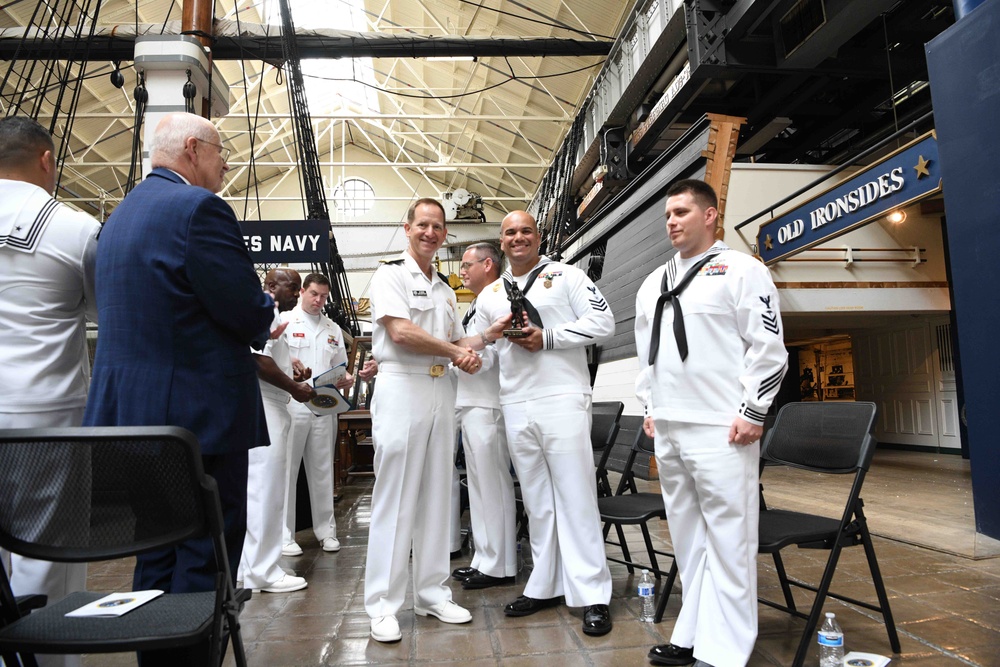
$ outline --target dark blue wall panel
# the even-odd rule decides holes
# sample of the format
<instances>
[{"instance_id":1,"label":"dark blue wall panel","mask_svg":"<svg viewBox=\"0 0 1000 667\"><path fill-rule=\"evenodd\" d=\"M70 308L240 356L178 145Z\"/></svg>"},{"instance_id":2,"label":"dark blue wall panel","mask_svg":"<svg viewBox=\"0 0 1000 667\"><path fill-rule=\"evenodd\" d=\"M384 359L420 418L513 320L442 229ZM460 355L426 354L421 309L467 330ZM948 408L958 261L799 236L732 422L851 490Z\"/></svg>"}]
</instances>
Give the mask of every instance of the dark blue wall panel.
<instances>
[{"instance_id":1,"label":"dark blue wall panel","mask_svg":"<svg viewBox=\"0 0 1000 667\"><path fill-rule=\"evenodd\" d=\"M1000 202L1000 132L997 125L1000 106L1000 0L988 0L926 45L926 49L942 170L958 344L961 356L977 532L1000 540L1000 438L996 426L996 416L1000 410Z\"/></svg>"}]
</instances>

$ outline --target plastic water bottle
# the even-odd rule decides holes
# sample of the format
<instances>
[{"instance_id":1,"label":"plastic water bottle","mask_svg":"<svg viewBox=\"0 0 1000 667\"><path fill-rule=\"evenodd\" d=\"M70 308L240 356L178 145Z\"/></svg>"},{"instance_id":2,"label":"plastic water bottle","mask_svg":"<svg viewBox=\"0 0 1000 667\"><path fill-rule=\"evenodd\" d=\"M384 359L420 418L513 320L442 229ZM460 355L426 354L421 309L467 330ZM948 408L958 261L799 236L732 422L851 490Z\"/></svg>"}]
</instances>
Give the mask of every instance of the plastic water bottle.
<instances>
[{"instance_id":1,"label":"plastic water bottle","mask_svg":"<svg viewBox=\"0 0 1000 667\"><path fill-rule=\"evenodd\" d=\"M644 622L653 623L655 613L654 606L654 599L655 583L653 578L648 570L643 570L638 585L638 592L641 602L640 622Z\"/></svg>"},{"instance_id":2,"label":"plastic water bottle","mask_svg":"<svg viewBox=\"0 0 1000 667\"><path fill-rule=\"evenodd\" d=\"M818 639L820 658L819 663L820 667L843 667L844 651L844 633L835 618L835 613L827 612L825 620L818 632Z\"/></svg>"}]
</instances>

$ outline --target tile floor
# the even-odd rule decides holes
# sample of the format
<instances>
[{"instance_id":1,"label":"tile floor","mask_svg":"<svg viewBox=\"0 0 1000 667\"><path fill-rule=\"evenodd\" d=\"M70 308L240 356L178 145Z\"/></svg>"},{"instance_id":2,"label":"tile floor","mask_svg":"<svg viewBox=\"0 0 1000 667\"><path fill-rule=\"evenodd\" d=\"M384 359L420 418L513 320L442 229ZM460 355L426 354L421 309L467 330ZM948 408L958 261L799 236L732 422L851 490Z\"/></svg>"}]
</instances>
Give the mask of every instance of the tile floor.
<instances>
[{"instance_id":1,"label":"tile floor","mask_svg":"<svg viewBox=\"0 0 1000 667\"><path fill-rule=\"evenodd\" d=\"M503 605L518 595L528 572L523 570L514 586L468 592L453 584L455 600L472 611L473 623L461 626L446 625L432 618L416 618L409 608L399 615L403 641L385 646L369 639L369 620L363 610L363 578L370 506L371 479L352 481L337 504L341 551L335 555L322 552L307 531L298 535L306 554L282 563L311 582L308 589L290 594L258 594L249 602L243 613L243 635L250 665L262 667L377 664L382 665L448 664L516 667L546 663L563 666L646 665L649 646L667 641L681 600L676 586L661 625L639 623L636 581L622 566L612 564L614 591L611 607L616 629L604 638L586 637L581 630L581 609L554 608L526 618L510 619L501 614ZM971 510L967 508L968 464L957 457L880 451L868 480L867 509L875 524L876 509L897 513L911 522L901 528L908 541L876 537L875 542L904 653L893 657L892 665L1000 667L1000 558L972 558L947 552L941 545L917 546L908 542L934 542L937 529L964 532L962 540L970 544ZM803 623L761 605L758 641L749 665L755 667L790 665ZM835 611L845 631L847 649L890 654L884 626L868 612L831 600L825 609ZM847 549L842 558L833 588L864 599L875 599L861 549ZM90 567L89 586L93 589L128 590L131 563L118 561ZM764 480L773 505L781 498L807 496L812 503L829 495L824 487L810 484L807 492L767 470ZM791 575L819 578L826 552L787 550L786 566ZM759 565L761 595L779 595L771 560L762 558ZM90 667L135 665L134 655L100 656L86 656L84 664ZM655 539L661 546L670 545L665 523L656 528ZM913 492L912 502L899 504L895 498ZM812 647L806 665L816 665L816 650ZM452 562L455 567L468 564L468 555ZM945 491L941 496L927 493L932 486ZM915 530L913 517L927 518ZM957 540L950 532L944 546ZM893 527L899 522L879 517Z\"/></svg>"}]
</instances>

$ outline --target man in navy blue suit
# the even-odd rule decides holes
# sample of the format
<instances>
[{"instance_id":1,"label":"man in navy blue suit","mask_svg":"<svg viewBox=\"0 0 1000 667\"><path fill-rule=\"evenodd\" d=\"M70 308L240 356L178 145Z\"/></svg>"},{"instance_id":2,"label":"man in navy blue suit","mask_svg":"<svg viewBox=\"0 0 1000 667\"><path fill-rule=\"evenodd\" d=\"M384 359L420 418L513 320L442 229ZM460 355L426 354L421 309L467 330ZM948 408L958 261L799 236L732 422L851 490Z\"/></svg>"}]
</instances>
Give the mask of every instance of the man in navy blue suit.
<instances>
[{"instance_id":1,"label":"man in navy blue suit","mask_svg":"<svg viewBox=\"0 0 1000 667\"><path fill-rule=\"evenodd\" d=\"M235 576L245 535L248 449L269 444L252 347L262 349L275 313L273 299L262 290L233 211L217 194L222 188L228 153L211 121L192 114L176 113L165 116L155 128L151 149L152 173L126 196L104 225L97 250L96 289L101 329L84 425L178 425L193 431L200 441L205 471L218 482L225 522L227 552ZM204 538L138 557L133 581L136 589L158 589L173 593L213 590L211 541Z\"/></svg>"}]
</instances>

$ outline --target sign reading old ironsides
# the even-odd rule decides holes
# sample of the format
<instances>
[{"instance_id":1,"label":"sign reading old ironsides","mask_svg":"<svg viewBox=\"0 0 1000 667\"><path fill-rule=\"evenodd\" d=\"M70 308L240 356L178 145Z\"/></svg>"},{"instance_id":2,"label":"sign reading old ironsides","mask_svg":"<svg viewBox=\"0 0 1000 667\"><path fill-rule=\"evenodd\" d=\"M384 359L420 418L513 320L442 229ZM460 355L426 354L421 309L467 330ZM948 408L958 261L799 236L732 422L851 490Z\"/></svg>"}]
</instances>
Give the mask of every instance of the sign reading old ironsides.
<instances>
[{"instance_id":1,"label":"sign reading old ironsides","mask_svg":"<svg viewBox=\"0 0 1000 667\"><path fill-rule=\"evenodd\" d=\"M326 263L330 261L330 223L322 220L284 220L282 221L241 221L241 225L244 241L254 263Z\"/></svg>"},{"instance_id":2,"label":"sign reading old ironsides","mask_svg":"<svg viewBox=\"0 0 1000 667\"><path fill-rule=\"evenodd\" d=\"M906 206L941 189L941 175L936 135L932 132L903 147L883 160L811 200L760 226L757 235L758 254L765 264L769 265L850 231L883 216L889 211Z\"/></svg>"}]
</instances>

